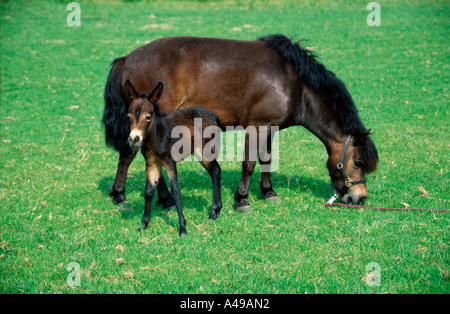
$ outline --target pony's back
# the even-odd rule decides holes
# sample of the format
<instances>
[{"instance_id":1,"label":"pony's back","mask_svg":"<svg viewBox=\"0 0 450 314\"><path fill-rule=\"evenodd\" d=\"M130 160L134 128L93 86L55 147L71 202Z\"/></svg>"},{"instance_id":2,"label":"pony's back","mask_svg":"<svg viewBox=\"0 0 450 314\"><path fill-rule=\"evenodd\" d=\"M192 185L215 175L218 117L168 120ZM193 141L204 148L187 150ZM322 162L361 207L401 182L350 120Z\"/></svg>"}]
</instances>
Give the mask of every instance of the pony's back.
<instances>
[{"instance_id":1,"label":"pony's back","mask_svg":"<svg viewBox=\"0 0 450 314\"><path fill-rule=\"evenodd\" d=\"M190 128L194 126L195 119L201 119L202 125L202 130L209 126L216 126L222 129L222 124L218 116L212 112L204 108L198 107L191 107L189 108L183 109L173 112L164 114L169 120L173 126L186 126Z\"/></svg>"}]
</instances>

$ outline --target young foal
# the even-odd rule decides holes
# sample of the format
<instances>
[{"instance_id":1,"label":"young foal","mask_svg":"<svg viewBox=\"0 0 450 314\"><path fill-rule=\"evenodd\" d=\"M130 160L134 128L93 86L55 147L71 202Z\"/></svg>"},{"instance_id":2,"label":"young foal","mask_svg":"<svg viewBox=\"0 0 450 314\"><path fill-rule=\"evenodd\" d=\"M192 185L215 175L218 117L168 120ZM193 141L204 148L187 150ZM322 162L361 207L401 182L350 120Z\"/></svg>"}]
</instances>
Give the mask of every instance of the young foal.
<instances>
[{"instance_id":1,"label":"young foal","mask_svg":"<svg viewBox=\"0 0 450 314\"><path fill-rule=\"evenodd\" d=\"M207 127L212 126L220 130L221 124L219 119L216 115L204 108L193 107L168 114L160 112L157 102L163 91L163 85L161 81L149 95L143 94L139 95L128 80L125 84L125 91L131 102L128 113L131 132L127 141L134 151L140 150L146 161L145 209L142 224L139 230L146 229L150 220L151 204L155 188L162 173L162 167L167 169L172 193L178 213L180 230L180 236L186 235L186 221L183 215L181 204L181 194L179 189L177 173L176 162L191 155L190 152L194 152L202 165L208 172L212 180L213 192L213 202L209 218L213 220L218 216L222 207L221 196L221 169L217 161L214 157L219 148L214 145L209 152L205 152L204 146L208 143L200 134L201 141L193 139L199 132L203 133ZM174 139L172 136L175 127L190 131L180 139ZM183 149L190 146L190 150L182 151L181 157L177 157L174 144ZM201 118L201 129L194 124L194 118Z\"/></svg>"}]
</instances>

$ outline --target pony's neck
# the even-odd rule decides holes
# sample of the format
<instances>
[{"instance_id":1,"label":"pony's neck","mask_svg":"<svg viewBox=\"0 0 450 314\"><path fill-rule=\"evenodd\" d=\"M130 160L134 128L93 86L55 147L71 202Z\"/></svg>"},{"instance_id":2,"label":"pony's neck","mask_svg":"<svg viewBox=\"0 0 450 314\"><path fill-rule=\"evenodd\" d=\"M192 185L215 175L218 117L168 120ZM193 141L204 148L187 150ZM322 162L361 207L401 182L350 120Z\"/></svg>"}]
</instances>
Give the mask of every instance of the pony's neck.
<instances>
[{"instance_id":1,"label":"pony's neck","mask_svg":"<svg viewBox=\"0 0 450 314\"><path fill-rule=\"evenodd\" d=\"M328 96L315 91L309 88L304 89L302 108L302 115L301 124L317 137L325 146L329 154L337 144L343 143L348 135L345 131L339 118L339 113L335 112L335 109Z\"/></svg>"}]
</instances>

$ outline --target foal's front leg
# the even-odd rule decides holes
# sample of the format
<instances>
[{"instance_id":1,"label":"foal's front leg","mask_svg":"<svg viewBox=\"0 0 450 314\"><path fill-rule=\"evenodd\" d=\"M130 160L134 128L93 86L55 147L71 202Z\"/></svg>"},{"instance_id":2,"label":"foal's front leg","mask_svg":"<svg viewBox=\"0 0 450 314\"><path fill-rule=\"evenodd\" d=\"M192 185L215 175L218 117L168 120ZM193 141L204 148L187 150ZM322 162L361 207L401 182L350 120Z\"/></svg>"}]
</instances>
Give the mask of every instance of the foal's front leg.
<instances>
[{"instance_id":1,"label":"foal's front leg","mask_svg":"<svg viewBox=\"0 0 450 314\"><path fill-rule=\"evenodd\" d=\"M161 171L161 165L154 162L150 164L147 160L146 171L146 186L144 196L145 194L145 207L143 219L141 227L140 226L139 231L146 229L150 221L151 211L151 205L155 189L158 183Z\"/></svg>"},{"instance_id":2,"label":"foal's front leg","mask_svg":"<svg viewBox=\"0 0 450 314\"><path fill-rule=\"evenodd\" d=\"M187 234L186 227L186 222L185 218L183 214L181 203L181 193L179 188L178 179L177 173L176 162L172 160L165 162L164 166L167 170L169 178L170 183L171 193L174 199L178 215L180 231L179 232L180 238Z\"/></svg>"}]
</instances>

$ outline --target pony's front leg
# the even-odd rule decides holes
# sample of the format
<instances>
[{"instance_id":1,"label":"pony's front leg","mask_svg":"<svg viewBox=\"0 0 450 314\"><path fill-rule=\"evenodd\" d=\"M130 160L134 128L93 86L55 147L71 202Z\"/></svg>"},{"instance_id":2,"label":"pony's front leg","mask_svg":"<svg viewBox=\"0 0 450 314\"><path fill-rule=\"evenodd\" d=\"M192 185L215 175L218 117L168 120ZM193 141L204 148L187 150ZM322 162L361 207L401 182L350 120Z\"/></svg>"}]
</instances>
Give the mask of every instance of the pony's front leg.
<instances>
[{"instance_id":1,"label":"pony's front leg","mask_svg":"<svg viewBox=\"0 0 450 314\"><path fill-rule=\"evenodd\" d=\"M245 143L245 151L244 160L242 164L242 173L238 188L235 193L235 199L234 206L238 211L242 212L246 212L251 210L251 208L248 199L248 191L251 177L254 171L256 164L256 159L252 160L255 154L254 152L250 153L249 135L247 132ZM252 158L249 157L252 156Z\"/></svg>"},{"instance_id":2,"label":"pony's front leg","mask_svg":"<svg viewBox=\"0 0 450 314\"><path fill-rule=\"evenodd\" d=\"M260 188L261 195L264 200L272 202L281 202L273 188L271 180L271 174L272 152L273 134L269 133L264 144L260 146L259 159L261 171L261 175Z\"/></svg>"},{"instance_id":3,"label":"pony's front leg","mask_svg":"<svg viewBox=\"0 0 450 314\"><path fill-rule=\"evenodd\" d=\"M187 233L186 228L186 222L185 218L183 214L181 203L181 193L179 187L178 181L177 170L175 161L171 160L164 164L164 165L167 170L169 178L171 193L174 199L178 215L180 231L179 232L180 237L184 237Z\"/></svg>"},{"instance_id":4,"label":"pony's front leg","mask_svg":"<svg viewBox=\"0 0 450 314\"><path fill-rule=\"evenodd\" d=\"M146 229L150 221L151 213L151 205L155 189L158 183L161 171L161 166L155 163L149 164L147 162L146 171L146 186L144 196L145 194L145 207L142 224L138 231Z\"/></svg>"},{"instance_id":5,"label":"pony's front leg","mask_svg":"<svg viewBox=\"0 0 450 314\"><path fill-rule=\"evenodd\" d=\"M204 168L208 171L212 181L212 188L213 192L211 212L209 218L211 220L215 220L220 213L222 208L221 185L221 170L220 166L215 159L209 162L204 160L200 162Z\"/></svg>"},{"instance_id":6,"label":"pony's front leg","mask_svg":"<svg viewBox=\"0 0 450 314\"><path fill-rule=\"evenodd\" d=\"M129 166L135 157L137 152L133 151L127 144L120 152L118 165L115 180L110 192L109 195L113 197L115 204L126 204L125 189L127 174Z\"/></svg>"}]
</instances>

